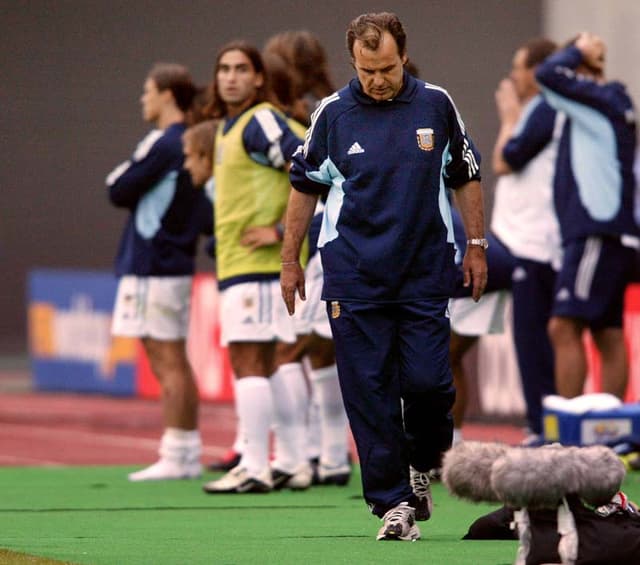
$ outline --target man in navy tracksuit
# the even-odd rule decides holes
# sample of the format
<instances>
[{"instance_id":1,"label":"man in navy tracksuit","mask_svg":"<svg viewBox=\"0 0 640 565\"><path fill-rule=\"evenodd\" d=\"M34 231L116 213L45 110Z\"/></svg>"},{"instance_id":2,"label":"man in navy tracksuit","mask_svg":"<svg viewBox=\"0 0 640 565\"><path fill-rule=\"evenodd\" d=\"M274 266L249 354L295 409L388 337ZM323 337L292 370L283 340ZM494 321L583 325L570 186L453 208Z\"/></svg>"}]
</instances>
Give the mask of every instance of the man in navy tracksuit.
<instances>
[{"instance_id":1,"label":"man in navy tracksuit","mask_svg":"<svg viewBox=\"0 0 640 565\"><path fill-rule=\"evenodd\" d=\"M572 45L550 57L537 68L536 77L549 104L567 116L560 140L554 187L554 202L560 226L564 254L562 268L556 279L555 298L549 330L555 353L555 375L558 394L569 398L582 394L588 365L581 336L584 328L588 327L601 354L602 390L624 398L627 381L627 358L622 329L623 304L625 288L632 278L638 244L638 229L633 218L635 185L633 166L636 143L636 119L632 102L622 83L603 80L605 47L600 37L583 32Z\"/></svg>"},{"instance_id":2,"label":"man in navy tracksuit","mask_svg":"<svg viewBox=\"0 0 640 565\"><path fill-rule=\"evenodd\" d=\"M314 114L304 145L294 156L290 175L292 184L282 255L281 287L289 312L293 314L296 289L304 299L304 274L297 260L319 194L328 193L319 242L324 270L323 298L327 306L336 347L336 359L346 408L359 453L365 499L373 513L385 519L377 539L415 540L421 536L414 520L428 520L432 506L427 471L439 466L442 453L451 445L452 427L450 411L455 395L448 358L449 322L445 311L456 277L454 237L446 189L454 189L469 241L463 264L466 285L473 284L473 298L479 299L487 282L482 200L477 152L451 99L443 88L421 82L402 70L407 60L405 31L394 13L365 14L352 21L347 32L347 45L358 76L344 88L323 100Z\"/></svg>"}]
</instances>

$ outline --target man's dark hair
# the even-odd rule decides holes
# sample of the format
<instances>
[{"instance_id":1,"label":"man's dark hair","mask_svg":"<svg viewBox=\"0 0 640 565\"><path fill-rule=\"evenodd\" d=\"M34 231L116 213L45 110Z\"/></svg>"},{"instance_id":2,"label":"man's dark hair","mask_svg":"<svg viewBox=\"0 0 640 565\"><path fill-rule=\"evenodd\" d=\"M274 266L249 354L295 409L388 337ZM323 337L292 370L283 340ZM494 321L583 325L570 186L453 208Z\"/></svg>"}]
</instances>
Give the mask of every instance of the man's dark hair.
<instances>
[{"instance_id":1,"label":"man's dark hair","mask_svg":"<svg viewBox=\"0 0 640 565\"><path fill-rule=\"evenodd\" d=\"M540 64L548 57L556 51L557 47L556 43L546 38L535 38L528 41L520 47L526 51L525 64L527 68L532 68Z\"/></svg>"},{"instance_id":2,"label":"man's dark hair","mask_svg":"<svg viewBox=\"0 0 640 565\"><path fill-rule=\"evenodd\" d=\"M398 48L398 52L401 57L406 54L406 34L401 22L396 14L388 12L382 12L378 13L369 13L360 15L349 24L346 35L347 48L351 57L353 57L353 47L356 40L360 40L366 49L376 51L380 46L384 32L389 32L396 42Z\"/></svg>"},{"instance_id":3,"label":"man's dark hair","mask_svg":"<svg viewBox=\"0 0 640 565\"><path fill-rule=\"evenodd\" d=\"M419 78L419 70L416 64L412 61L408 60L406 64L404 65L404 69L411 75L416 78Z\"/></svg>"},{"instance_id":4,"label":"man's dark hair","mask_svg":"<svg viewBox=\"0 0 640 565\"><path fill-rule=\"evenodd\" d=\"M330 77L326 52L320 40L312 33L306 30L288 30L272 36L267 41L263 50L263 57L273 53L281 57L292 70L295 83L295 90L294 95L300 99L310 92L318 98L322 98L332 93L336 89Z\"/></svg>"},{"instance_id":5,"label":"man's dark hair","mask_svg":"<svg viewBox=\"0 0 640 565\"><path fill-rule=\"evenodd\" d=\"M245 41L241 40L235 40L224 45L218 52L215 63L213 79L209 87L209 93L210 103L207 109L207 115L212 118L216 119L223 118L227 113L227 107L225 102L220 98L217 83L217 71L218 73L221 58L228 52L233 51L240 51L248 58L255 72L263 75L263 85L257 89L255 97L253 101L254 105L269 100L268 91L268 79L260 52L257 48Z\"/></svg>"},{"instance_id":6,"label":"man's dark hair","mask_svg":"<svg viewBox=\"0 0 640 565\"><path fill-rule=\"evenodd\" d=\"M153 79L159 92L170 90L178 107L181 111L186 112L190 107L196 92L196 87L188 70L185 66L173 63L156 63L151 69L148 74L148 78Z\"/></svg>"},{"instance_id":7,"label":"man's dark hair","mask_svg":"<svg viewBox=\"0 0 640 565\"><path fill-rule=\"evenodd\" d=\"M262 56L266 71L269 78L270 89L282 111L288 114L294 104L296 97L293 73L292 69L280 55L275 52L265 52Z\"/></svg>"}]
</instances>

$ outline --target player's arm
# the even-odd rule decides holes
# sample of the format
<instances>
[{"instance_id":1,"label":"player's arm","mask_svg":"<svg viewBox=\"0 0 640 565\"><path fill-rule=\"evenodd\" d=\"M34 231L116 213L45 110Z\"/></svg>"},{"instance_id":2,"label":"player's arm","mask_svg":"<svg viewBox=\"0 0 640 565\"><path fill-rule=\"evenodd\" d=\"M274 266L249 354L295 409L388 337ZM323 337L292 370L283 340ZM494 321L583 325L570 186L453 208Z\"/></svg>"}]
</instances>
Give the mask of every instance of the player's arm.
<instances>
[{"instance_id":1,"label":"player's arm","mask_svg":"<svg viewBox=\"0 0 640 565\"><path fill-rule=\"evenodd\" d=\"M540 84L549 104L558 110L564 112L572 119L580 121L586 119L584 111L581 107L587 106L609 117L621 110L620 106L612 102L612 90L605 84L601 84L589 77L583 75L579 75L576 71L581 64L590 64L590 58L577 47L579 39L575 46L571 46L547 58L536 70L536 79Z\"/></svg>"},{"instance_id":2,"label":"player's arm","mask_svg":"<svg viewBox=\"0 0 640 565\"><path fill-rule=\"evenodd\" d=\"M465 287L472 285L472 296L475 301L479 300L483 293L487 283L488 275L486 256L486 248L478 243L484 239L484 218L483 201L481 185L478 180L472 180L457 188L455 192L456 204L461 216L467 239L467 244L462 264L463 278ZM470 242L479 242L474 245Z\"/></svg>"},{"instance_id":3,"label":"player's arm","mask_svg":"<svg viewBox=\"0 0 640 565\"><path fill-rule=\"evenodd\" d=\"M289 172L291 158L297 147L301 145L302 140L295 135L285 120L278 114L269 109L261 109L256 113L243 132L243 143L248 155L258 163ZM266 226L250 226L245 229L239 243L254 250L261 247L278 244L283 240L285 215L279 221L272 225Z\"/></svg>"},{"instance_id":4,"label":"player's arm","mask_svg":"<svg viewBox=\"0 0 640 565\"><path fill-rule=\"evenodd\" d=\"M250 226L245 229L240 240L241 245L246 246L253 250L263 247L277 244L283 241L285 226L286 211L284 216L276 224L268 226Z\"/></svg>"},{"instance_id":5,"label":"player's arm","mask_svg":"<svg viewBox=\"0 0 640 565\"><path fill-rule=\"evenodd\" d=\"M468 244L472 240L484 240L484 214L480 172L479 166L480 156L471 140L467 135L462 120L451 100L449 112L450 158L444 172L444 179L446 186L454 190L456 204L461 216L468 242L462 265L464 286L472 285L472 296L475 301L479 300L487 284L487 266L485 249L482 245Z\"/></svg>"},{"instance_id":6,"label":"player's arm","mask_svg":"<svg viewBox=\"0 0 640 565\"><path fill-rule=\"evenodd\" d=\"M281 170L287 171L293 154L303 141L293 132L283 117L268 108L258 110L247 125L243 133L243 142L245 150L251 159L260 164Z\"/></svg>"},{"instance_id":7,"label":"player's arm","mask_svg":"<svg viewBox=\"0 0 640 565\"><path fill-rule=\"evenodd\" d=\"M289 174L292 186L287 211L282 251L281 290L288 312L292 315L295 311L295 296L296 290L302 299L306 298L304 284L304 272L300 263L300 254L303 242L308 232L316 207L318 196L327 193L332 183L331 172L320 164L327 162L328 154L326 140L326 116L321 110L312 115L312 123L306 137L304 145L299 146L293 155Z\"/></svg>"},{"instance_id":8,"label":"player's arm","mask_svg":"<svg viewBox=\"0 0 640 565\"><path fill-rule=\"evenodd\" d=\"M518 172L525 168L529 162L537 156L552 140L556 123L556 112L540 97L534 102L535 106L531 109L527 107L527 114L518 125L515 133L505 144L502 149L502 159L512 172Z\"/></svg>"},{"instance_id":9,"label":"player's arm","mask_svg":"<svg viewBox=\"0 0 640 565\"><path fill-rule=\"evenodd\" d=\"M287 210L287 217L281 254L281 287L282 295L290 315L295 313L295 294L297 290L302 300L306 300L304 271L300 262L300 255L303 243L307 235L317 203L318 195L305 193L291 189Z\"/></svg>"},{"instance_id":10,"label":"player's arm","mask_svg":"<svg viewBox=\"0 0 640 565\"><path fill-rule=\"evenodd\" d=\"M513 82L509 79L503 79L496 90L495 97L496 106L500 123L500 127L493 151L492 158L492 164L493 170L496 175L508 174L512 172L510 165L506 162L503 156L503 149L507 143L513 136L521 114L522 108L514 87Z\"/></svg>"},{"instance_id":11,"label":"player's arm","mask_svg":"<svg viewBox=\"0 0 640 565\"><path fill-rule=\"evenodd\" d=\"M140 143L131 159L119 166L107 176L106 182L111 202L117 207L134 207L142 196L155 186L168 172L168 164L176 161L176 155L167 145L162 138L162 133L154 130Z\"/></svg>"}]
</instances>

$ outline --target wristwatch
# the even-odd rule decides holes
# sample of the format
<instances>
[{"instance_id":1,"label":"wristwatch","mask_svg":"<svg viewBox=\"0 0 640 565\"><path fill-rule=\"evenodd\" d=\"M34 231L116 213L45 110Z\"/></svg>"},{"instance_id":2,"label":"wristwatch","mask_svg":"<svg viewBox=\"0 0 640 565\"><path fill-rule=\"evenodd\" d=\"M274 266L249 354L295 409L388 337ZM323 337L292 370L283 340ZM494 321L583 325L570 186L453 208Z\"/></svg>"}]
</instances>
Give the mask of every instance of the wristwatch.
<instances>
[{"instance_id":1,"label":"wristwatch","mask_svg":"<svg viewBox=\"0 0 640 565\"><path fill-rule=\"evenodd\" d=\"M487 239L485 238L473 238L467 240L467 245L479 246L481 247L485 250L489 247L489 243Z\"/></svg>"}]
</instances>

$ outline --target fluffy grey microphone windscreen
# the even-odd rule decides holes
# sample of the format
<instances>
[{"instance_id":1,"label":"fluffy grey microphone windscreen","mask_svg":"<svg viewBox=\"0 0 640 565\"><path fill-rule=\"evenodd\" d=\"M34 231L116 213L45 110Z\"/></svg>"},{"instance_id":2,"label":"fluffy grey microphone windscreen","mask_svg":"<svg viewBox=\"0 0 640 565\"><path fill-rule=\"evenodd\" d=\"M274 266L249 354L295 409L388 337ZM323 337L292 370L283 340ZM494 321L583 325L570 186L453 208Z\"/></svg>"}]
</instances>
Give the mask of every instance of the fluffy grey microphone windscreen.
<instances>
[{"instance_id":1,"label":"fluffy grey microphone windscreen","mask_svg":"<svg viewBox=\"0 0 640 565\"><path fill-rule=\"evenodd\" d=\"M462 441L448 451L444 457L442 471L442 479L444 484L453 495L458 497L476 502L495 502L499 501L491 485L490 475L493 462L506 453L508 447L502 444L467 441Z\"/></svg>"}]
</instances>

